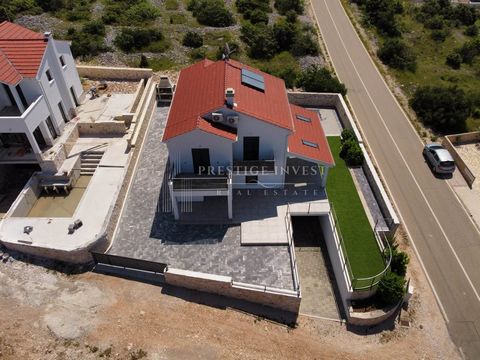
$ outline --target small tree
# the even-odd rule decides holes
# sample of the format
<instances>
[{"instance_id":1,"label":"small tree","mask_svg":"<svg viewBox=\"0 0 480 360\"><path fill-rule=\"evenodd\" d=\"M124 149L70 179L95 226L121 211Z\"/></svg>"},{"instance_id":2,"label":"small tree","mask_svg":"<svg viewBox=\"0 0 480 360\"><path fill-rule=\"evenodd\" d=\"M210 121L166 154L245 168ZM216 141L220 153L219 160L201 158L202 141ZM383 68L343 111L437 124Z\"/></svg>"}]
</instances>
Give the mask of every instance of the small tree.
<instances>
[{"instance_id":1,"label":"small tree","mask_svg":"<svg viewBox=\"0 0 480 360\"><path fill-rule=\"evenodd\" d=\"M149 62L146 56L142 54L140 58L140 60L139 67L144 68L148 68L149 66Z\"/></svg>"},{"instance_id":2,"label":"small tree","mask_svg":"<svg viewBox=\"0 0 480 360\"><path fill-rule=\"evenodd\" d=\"M411 49L407 47L403 41L399 39L394 38L392 39L387 39L378 51L378 56L385 64L390 66L390 67L402 70L408 70L414 72L416 68L416 58L414 54Z\"/></svg>"},{"instance_id":3,"label":"small tree","mask_svg":"<svg viewBox=\"0 0 480 360\"><path fill-rule=\"evenodd\" d=\"M275 0L275 1L274 5L280 14L285 15L288 11L292 10L296 12L298 14L303 14L304 10L304 0Z\"/></svg>"},{"instance_id":4,"label":"small tree","mask_svg":"<svg viewBox=\"0 0 480 360\"><path fill-rule=\"evenodd\" d=\"M347 92L345 85L338 80L328 69L319 67L318 65L312 65L302 72L299 77L298 81L298 85L302 87L305 91L316 92L327 92L340 93L345 96Z\"/></svg>"},{"instance_id":5,"label":"small tree","mask_svg":"<svg viewBox=\"0 0 480 360\"><path fill-rule=\"evenodd\" d=\"M395 304L400 301L403 297L405 293L405 279L392 272L386 274L380 282L377 289L377 295L380 301L385 305L391 305Z\"/></svg>"},{"instance_id":6,"label":"small tree","mask_svg":"<svg viewBox=\"0 0 480 360\"><path fill-rule=\"evenodd\" d=\"M400 251L395 247L392 251L392 258L390 266L391 270L391 271L400 276L405 276L407 268L407 266L409 263L409 256L404 252Z\"/></svg>"},{"instance_id":7,"label":"small tree","mask_svg":"<svg viewBox=\"0 0 480 360\"><path fill-rule=\"evenodd\" d=\"M464 33L466 36L475 37L479 34L479 30L477 26L474 24L472 24L465 29Z\"/></svg>"},{"instance_id":8,"label":"small tree","mask_svg":"<svg viewBox=\"0 0 480 360\"><path fill-rule=\"evenodd\" d=\"M197 33L192 31L188 31L185 35L181 43L185 46L193 48L198 48L202 46L203 44L203 39L201 35Z\"/></svg>"},{"instance_id":9,"label":"small tree","mask_svg":"<svg viewBox=\"0 0 480 360\"><path fill-rule=\"evenodd\" d=\"M362 165L364 159L363 154L357 141L354 136L353 138L349 138L345 140L342 137L342 142L340 154L340 157L344 159L348 166L358 166Z\"/></svg>"},{"instance_id":10,"label":"small tree","mask_svg":"<svg viewBox=\"0 0 480 360\"><path fill-rule=\"evenodd\" d=\"M446 59L446 64L452 68L455 69L459 69L461 65L462 61L462 59L461 55L457 52L452 52L454 53L449 54Z\"/></svg>"},{"instance_id":11,"label":"small tree","mask_svg":"<svg viewBox=\"0 0 480 360\"><path fill-rule=\"evenodd\" d=\"M225 3L221 0L191 0L188 7L188 10L192 11L193 15L197 20L200 24L215 27L224 27L229 26L235 23L232 13L226 8Z\"/></svg>"},{"instance_id":12,"label":"small tree","mask_svg":"<svg viewBox=\"0 0 480 360\"><path fill-rule=\"evenodd\" d=\"M250 14L249 19L252 23L253 24L261 23L268 24L268 19L269 21L268 15L266 12L260 9L254 9Z\"/></svg>"}]
</instances>

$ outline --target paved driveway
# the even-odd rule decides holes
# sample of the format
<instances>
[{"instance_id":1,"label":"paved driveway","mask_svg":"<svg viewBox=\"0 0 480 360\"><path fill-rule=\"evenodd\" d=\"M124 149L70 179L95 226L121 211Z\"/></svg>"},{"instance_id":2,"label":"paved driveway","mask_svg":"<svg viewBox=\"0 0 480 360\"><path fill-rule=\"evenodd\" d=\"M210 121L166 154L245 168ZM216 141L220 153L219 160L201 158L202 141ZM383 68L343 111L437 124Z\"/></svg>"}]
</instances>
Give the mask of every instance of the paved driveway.
<instances>
[{"instance_id":1,"label":"paved driveway","mask_svg":"<svg viewBox=\"0 0 480 360\"><path fill-rule=\"evenodd\" d=\"M422 143L364 48L339 0L311 0L325 44L340 80L347 85L349 101L371 151L396 205L425 271L436 295L453 340L470 359L477 359L480 352L480 272L477 267L480 256L480 235L446 181L434 177L426 165L421 154Z\"/></svg>"}]
</instances>

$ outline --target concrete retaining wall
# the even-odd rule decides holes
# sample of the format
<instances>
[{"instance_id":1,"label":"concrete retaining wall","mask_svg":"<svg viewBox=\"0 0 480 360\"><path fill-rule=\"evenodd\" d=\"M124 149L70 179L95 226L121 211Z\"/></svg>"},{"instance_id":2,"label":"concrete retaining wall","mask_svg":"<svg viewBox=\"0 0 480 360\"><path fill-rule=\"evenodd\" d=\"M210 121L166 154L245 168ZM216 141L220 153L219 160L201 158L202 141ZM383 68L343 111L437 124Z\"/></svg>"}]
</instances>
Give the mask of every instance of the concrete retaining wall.
<instances>
[{"instance_id":1,"label":"concrete retaining wall","mask_svg":"<svg viewBox=\"0 0 480 360\"><path fill-rule=\"evenodd\" d=\"M26 217L30 211L37 200L40 193L38 186L38 178L35 173L29 180L15 200L6 215L6 217Z\"/></svg>"},{"instance_id":2,"label":"concrete retaining wall","mask_svg":"<svg viewBox=\"0 0 480 360\"><path fill-rule=\"evenodd\" d=\"M295 292L247 284L237 282L233 282L231 277L227 276L214 275L172 268L167 268L165 272L165 282L172 285L225 296L262 304L268 306L295 313L298 313L301 299L297 297Z\"/></svg>"},{"instance_id":3,"label":"concrete retaining wall","mask_svg":"<svg viewBox=\"0 0 480 360\"><path fill-rule=\"evenodd\" d=\"M375 310L375 311L361 313L353 312L351 308L349 308L348 317L348 323L352 325L363 326L371 326L379 324L388 319L396 313L403 304L403 300L396 305L387 308Z\"/></svg>"},{"instance_id":4,"label":"concrete retaining wall","mask_svg":"<svg viewBox=\"0 0 480 360\"><path fill-rule=\"evenodd\" d=\"M473 173L457 151L454 145L459 145L463 144L470 143L480 142L480 132L469 132L471 133L466 133L446 136L442 142L443 146L450 152L455 161L457 168L460 172L469 186L471 188L476 179Z\"/></svg>"},{"instance_id":5,"label":"concrete retaining wall","mask_svg":"<svg viewBox=\"0 0 480 360\"><path fill-rule=\"evenodd\" d=\"M152 69L136 68L108 67L99 66L95 66L77 65L77 70L80 77L85 77L90 79L107 80L112 80L116 81L123 80L137 81L138 80L149 78L153 75Z\"/></svg>"},{"instance_id":6,"label":"concrete retaining wall","mask_svg":"<svg viewBox=\"0 0 480 360\"><path fill-rule=\"evenodd\" d=\"M355 134L360 144L365 160L362 166L374 194L384 217L387 221L390 232L394 233L400 224L400 221L393 206L381 181L377 171L365 147L363 138L341 94L331 93L288 92L288 97L290 102L296 105L312 108L334 108L344 128L352 130Z\"/></svg>"},{"instance_id":7,"label":"concrete retaining wall","mask_svg":"<svg viewBox=\"0 0 480 360\"><path fill-rule=\"evenodd\" d=\"M119 137L123 136L126 132L126 128L123 122L119 121L120 122L109 121L111 122L89 123L77 123L78 131L80 136L85 136L89 137L99 135L105 136L106 135L115 136L119 136Z\"/></svg>"}]
</instances>

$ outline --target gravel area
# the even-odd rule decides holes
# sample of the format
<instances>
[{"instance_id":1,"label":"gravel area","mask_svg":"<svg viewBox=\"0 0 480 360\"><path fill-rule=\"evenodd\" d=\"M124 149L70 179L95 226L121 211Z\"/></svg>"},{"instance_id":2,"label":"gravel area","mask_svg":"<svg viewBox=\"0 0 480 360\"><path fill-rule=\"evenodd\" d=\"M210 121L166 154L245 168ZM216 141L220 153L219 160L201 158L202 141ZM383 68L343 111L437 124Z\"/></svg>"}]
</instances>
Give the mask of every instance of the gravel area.
<instances>
[{"instance_id":1,"label":"gravel area","mask_svg":"<svg viewBox=\"0 0 480 360\"><path fill-rule=\"evenodd\" d=\"M455 145L457 151L461 157L465 162L474 175L478 178L480 177L480 143L468 143L470 144Z\"/></svg>"}]
</instances>

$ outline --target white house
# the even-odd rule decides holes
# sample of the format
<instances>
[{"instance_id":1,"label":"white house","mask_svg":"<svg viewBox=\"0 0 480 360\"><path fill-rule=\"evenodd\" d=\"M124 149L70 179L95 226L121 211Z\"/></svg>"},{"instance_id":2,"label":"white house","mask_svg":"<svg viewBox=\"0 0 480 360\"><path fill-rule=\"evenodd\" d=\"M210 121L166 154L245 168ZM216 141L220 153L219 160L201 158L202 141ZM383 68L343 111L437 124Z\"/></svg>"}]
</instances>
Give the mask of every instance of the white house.
<instances>
[{"instance_id":1,"label":"white house","mask_svg":"<svg viewBox=\"0 0 480 360\"><path fill-rule=\"evenodd\" d=\"M228 198L229 218L232 218L232 188L282 188L284 184L288 157L299 158L320 166L322 177L322 186L325 186L329 167L333 166L334 162L317 113L289 104L286 89L283 80L249 67L233 60L223 60L215 62L204 60L181 71L169 113L163 139L169 151L169 187L175 218L179 218L178 201L203 201L205 196L224 196Z\"/></svg>"},{"instance_id":2,"label":"white house","mask_svg":"<svg viewBox=\"0 0 480 360\"><path fill-rule=\"evenodd\" d=\"M0 163L38 163L42 161L42 152L55 143L55 139L62 134L65 125L72 117L83 90L70 49L69 42L54 40L50 33L40 34L6 21L0 24Z\"/></svg>"}]
</instances>

